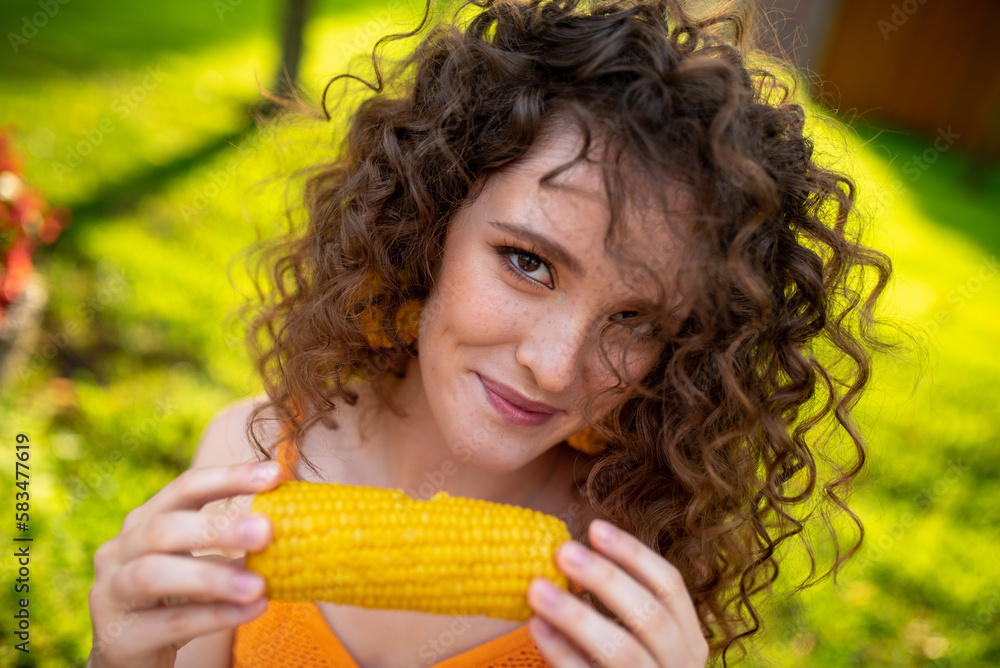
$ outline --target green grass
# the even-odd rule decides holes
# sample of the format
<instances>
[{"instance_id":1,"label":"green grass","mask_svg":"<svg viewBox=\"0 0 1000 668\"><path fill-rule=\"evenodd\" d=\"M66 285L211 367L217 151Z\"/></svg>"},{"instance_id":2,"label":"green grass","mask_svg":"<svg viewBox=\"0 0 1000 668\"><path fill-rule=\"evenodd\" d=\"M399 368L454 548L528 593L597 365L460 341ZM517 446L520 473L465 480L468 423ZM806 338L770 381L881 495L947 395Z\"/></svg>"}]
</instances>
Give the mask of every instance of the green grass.
<instances>
[{"instance_id":1,"label":"green grass","mask_svg":"<svg viewBox=\"0 0 1000 668\"><path fill-rule=\"evenodd\" d=\"M255 74L269 84L276 60L277 3L244 1L220 19L210 2L68 3L15 55L7 42L0 47L0 125L15 127L30 182L42 188L50 201L71 206L76 220L56 245L40 251L37 262L51 289L43 336L23 373L0 397L4 441L12 454L14 434L24 432L32 438L32 653L15 652L8 632L0 639L0 665L81 665L90 649L90 626L86 600L94 548L118 532L123 517L184 468L207 421L222 405L260 390L236 332L224 319L240 301L228 278L231 269L238 289L247 288L235 258L241 249L280 224L282 186L267 179L318 157L334 136L333 128L283 127L270 134L244 129L245 106L256 99ZM817 130L832 156L845 145L858 160L845 165L859 182L863 209L873 220L872 242L892 255L896 276L889 302L891 315L923 336L921 349L901 359L879 359L873 391L859 408L859 418L872 440L872 472L867 486L851 501L867 527L865 546L838 578L793 597L778 596L768 610L766 633L753 647L745 666L979 666L1000 665L1000 540L995 529L1000 523L1000 358L992 351L1000 337L1000 227L1000 171L972 167L957 147L939 153L925 171L913 168L934 141L860 126L838 137ZM381 5L324 2L310 25L302 80L313 94L355 54L363 54L388 27ZM0 35L21 31L21 17L38 11L37 2L6 3ZM784 574L801 572L802 556L791 550ZM14 609L14 593L6 585L0 600L5 615ZM72 152L89 143L89 152L70 168ZM3 558L0 570L9 583L13 560ZM0 494L11 499L10 476L5 476ZM143 86L151 67L164 76ZM4 523L0 537L9 546L10 524Z\"/></svg>"}]
</instances>

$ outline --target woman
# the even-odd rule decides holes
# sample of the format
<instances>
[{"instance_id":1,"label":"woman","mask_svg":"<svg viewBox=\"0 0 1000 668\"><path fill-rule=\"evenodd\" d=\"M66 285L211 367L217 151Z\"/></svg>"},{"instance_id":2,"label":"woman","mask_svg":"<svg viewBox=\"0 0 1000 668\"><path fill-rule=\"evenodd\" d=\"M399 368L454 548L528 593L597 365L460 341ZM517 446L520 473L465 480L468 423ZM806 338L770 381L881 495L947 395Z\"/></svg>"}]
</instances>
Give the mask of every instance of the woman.
<instances>
[{"instance_id":1,"label":"woman","mask_svg":"<svg viewBox=\"0 0 1000 668\"><path fill-rule=\"evenodd\" d=\"M281 665L422 666L452 658L454 665L520 665L703 666L757 630L760 620L752 597L777 578L776 545L803 529L795 504L816 505L856 518L842 501L867 454L849 413L868 379L873 308L890 274L888 258L849 234L854 189L849 180L814 163L802 112L773 73L749 68L745 21L739 14L692 17L679 3L636 0L589 7L567 2L507 0L469 8L474 14L434 28L398 71L397 93L382 82L354 114L339 157L313 174L306 189L307 228L275 243L264 261L277 285L251 317L248 340L267 395L226 409L207 428L190 469L127 517L120 534L97 550L91 610L96 635L91 666ZM556 563L576 586L549 602L544 579L533 581L527 595L535 615L526 625L481 617L460 621L446 616L328 604L265 604L261 580L237 562L190 555L261 549L270 541L270 525L223 500L269 489L282 477L396 488L425 499L437 491L530 507L565 518L575 539L561 546ZM847 435L854 452L825 480L816 463L831 426ZM837 533L835 570L861 543L841 555Z\"/></svg>"}]
</instances>

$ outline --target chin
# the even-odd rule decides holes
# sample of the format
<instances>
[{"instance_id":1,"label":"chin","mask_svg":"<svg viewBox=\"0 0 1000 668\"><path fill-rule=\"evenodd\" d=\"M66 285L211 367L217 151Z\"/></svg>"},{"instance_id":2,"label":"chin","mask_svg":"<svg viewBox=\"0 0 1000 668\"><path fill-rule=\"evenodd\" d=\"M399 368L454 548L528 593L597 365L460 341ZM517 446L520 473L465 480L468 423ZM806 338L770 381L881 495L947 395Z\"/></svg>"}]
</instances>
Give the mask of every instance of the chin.
<instances>
[{"instance_id":1,"label":"chin","mask_svg":"<svg viewBox=\"0 0 1000 668\"><path fill-rule=\"evenodd\" d=\"M535 458L540 453L534 454L527 452L526 444L518 442L502 432L496 424L486 423L458 425L458 430L451 440L450 449L459 462L486 473L501 474L510 473L517 470Z\"/></svg>"}]
</instances>

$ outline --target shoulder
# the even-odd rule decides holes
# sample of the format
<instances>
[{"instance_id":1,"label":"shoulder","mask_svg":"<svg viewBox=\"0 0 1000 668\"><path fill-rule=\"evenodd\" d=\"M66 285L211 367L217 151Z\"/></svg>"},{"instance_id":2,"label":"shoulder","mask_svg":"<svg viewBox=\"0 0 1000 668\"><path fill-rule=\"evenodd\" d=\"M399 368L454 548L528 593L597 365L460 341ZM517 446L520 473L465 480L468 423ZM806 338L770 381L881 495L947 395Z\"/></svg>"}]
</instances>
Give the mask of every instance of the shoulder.
<instances>
[{"instance_id":1,"label":"shoulder","mask_svg":"<svg viewBox=\"0 0 1000 668\"><path fill-rule=\"evenodd\" d=\"M205 428L196 449L189 468L198 468L233 465L242 463L260 461L264 459L252 444L247 432L247 425L256 407L267 402L267 395L259 395L230 403L213 417ZM238 495L232 497L210 501L202 507L201 512L211 515L221 515L228 519L235 513L248 512L252 495ZM219 555L228 558L242 557L242 552L216 548L198 551L194 556ZM279 431L274 423L268 423L263 433L257 432L265 447L271 446Z\"/></svg>"},{"instance_id":2,"label":"shoulder","mask_svg":"<svg viewBox=\"0 0 1000 668\"><path fill-rule=\"evenodd\" d=\"M247 425L253 411L256 406L266 403L267 395L261 394L233 402L221 409L210 421L204 430L191 461L191 468L234 464L260 460L260 456L253 446L247 432ZM266 437L265 442L269 444L277 435L277 429L273 424L256 433Z\"/></svg>"}]
</instances>

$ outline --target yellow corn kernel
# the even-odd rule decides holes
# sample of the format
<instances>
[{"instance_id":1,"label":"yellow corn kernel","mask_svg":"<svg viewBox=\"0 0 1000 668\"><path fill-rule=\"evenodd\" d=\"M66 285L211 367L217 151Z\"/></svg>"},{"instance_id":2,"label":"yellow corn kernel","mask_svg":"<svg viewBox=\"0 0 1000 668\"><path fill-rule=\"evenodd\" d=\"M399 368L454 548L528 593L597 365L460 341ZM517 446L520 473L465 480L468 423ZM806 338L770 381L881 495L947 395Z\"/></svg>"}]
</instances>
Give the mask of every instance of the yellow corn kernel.
<instances>
[{"instance_id":1,"label":"yellow corn kernel","mask_svg":"<svg viewBox=\"0 0 1000 668\"><path fill-rule=\"evenodd\" d=\"M442 490L428 500L415 500L400 490L362 486L286 481L271 491L255 496L250 511L270 516L274 529L273 541L263 551L247 554L245 566L266 578L266 596L278 600L312 600L375 608L413 610L450 615L480 615L521 621L534 614L527 602L527 587L534 577L544 577L566 591L569 582L554 564L557 547L571 537L564 521L532 509L469 498L452 497Z\"/></svg>"}]
</instances>

